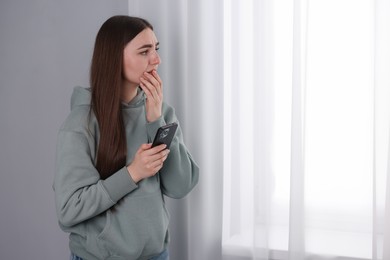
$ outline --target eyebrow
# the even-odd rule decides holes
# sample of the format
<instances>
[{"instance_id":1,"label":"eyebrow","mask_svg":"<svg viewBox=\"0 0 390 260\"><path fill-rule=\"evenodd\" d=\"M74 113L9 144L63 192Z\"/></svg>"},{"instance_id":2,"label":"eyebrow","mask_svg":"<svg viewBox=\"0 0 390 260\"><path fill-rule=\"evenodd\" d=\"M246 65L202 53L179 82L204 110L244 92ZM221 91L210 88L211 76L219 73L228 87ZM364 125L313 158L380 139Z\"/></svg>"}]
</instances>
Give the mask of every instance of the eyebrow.
<instances>
[{"instance_id":1,"label":"eyebrow","mask_svg":"<svg viewBox=\"0 0 390 260\"><path fill-rule=\"evenodd\" d=\"M151 48L154 46L151 44L147 44L143 45L136 50L138 50L146 48ZM157 42L156 45L157 48L159 46L159 42Z\"/></svg>"}]
</instances>

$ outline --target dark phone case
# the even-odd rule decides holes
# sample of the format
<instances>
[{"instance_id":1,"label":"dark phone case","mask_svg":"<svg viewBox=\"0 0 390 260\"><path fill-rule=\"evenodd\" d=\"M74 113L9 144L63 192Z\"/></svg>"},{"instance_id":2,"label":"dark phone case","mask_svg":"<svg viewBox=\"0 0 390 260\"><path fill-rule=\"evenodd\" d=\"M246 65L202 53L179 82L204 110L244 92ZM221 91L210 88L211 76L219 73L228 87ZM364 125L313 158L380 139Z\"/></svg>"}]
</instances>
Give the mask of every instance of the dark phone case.
<instances>
[{"instance_id":1,"label":"dark phone case","mask_svg":"<svg viewBox=\"0 0 390 260\"><path fill-rule=\"evenodd\" d=\"M172 141L175 134L176 130L178 126L177 123L172 123L161 127L158 129L153 142L152 147L158 146L158 145L162 144L166 144L168 149Z\"/></svg>"}]
</instances>

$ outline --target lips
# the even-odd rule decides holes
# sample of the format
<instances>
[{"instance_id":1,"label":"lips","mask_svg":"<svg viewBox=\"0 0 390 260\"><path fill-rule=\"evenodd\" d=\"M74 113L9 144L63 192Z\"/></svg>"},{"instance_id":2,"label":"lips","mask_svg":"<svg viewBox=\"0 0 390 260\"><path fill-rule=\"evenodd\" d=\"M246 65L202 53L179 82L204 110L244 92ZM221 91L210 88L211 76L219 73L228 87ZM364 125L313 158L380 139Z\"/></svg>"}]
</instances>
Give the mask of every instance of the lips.
<instances>
[{"instance_id":1,"label":"lips","mask_svg":"<svg viewBox=\"0 0 390 260\"><path fill-rule=\"evenodd\" d=\"M152 73L153 70L157 71L157 68L154 68L152 69L146 72L151 73Z\"/></svg>"}]
</instances>

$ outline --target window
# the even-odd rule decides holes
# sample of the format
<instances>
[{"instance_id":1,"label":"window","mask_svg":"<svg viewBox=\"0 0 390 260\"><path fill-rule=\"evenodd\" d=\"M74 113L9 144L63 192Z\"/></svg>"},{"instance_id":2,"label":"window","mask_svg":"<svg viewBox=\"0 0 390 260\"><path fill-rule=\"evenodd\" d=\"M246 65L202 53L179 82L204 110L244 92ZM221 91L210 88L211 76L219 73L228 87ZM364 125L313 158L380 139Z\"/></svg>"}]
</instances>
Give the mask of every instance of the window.
<instances>
[{"instance_id":1,"label":"window","mask_svg":"<svg viewBox=\"0 0 390 260\"><path fill-rule=\"evenodd\" d=\"M264 255L277 259L285 259L288 249L292 215L291 202L302 197L302 216L303 251L309 254L369 259L372 255L374 164L380 155L374 153L375 138L387 138L375 135L374 46L374 2L369 0L314 1L305 2L281 0L271 1L232 1L225 1L224 54L225 58L224 129L224 205L223 244L224 254L253 257ZM299 180L304 188L297 193L291 193L291 159L294 152L292 134L292 109L294 97L295 55L301 55L301 95L302 140L304 177ZM298 18L300 23L299 29L293 27ZM297 53L297 42L301 51Z\"/></svg>"}]
</instances>

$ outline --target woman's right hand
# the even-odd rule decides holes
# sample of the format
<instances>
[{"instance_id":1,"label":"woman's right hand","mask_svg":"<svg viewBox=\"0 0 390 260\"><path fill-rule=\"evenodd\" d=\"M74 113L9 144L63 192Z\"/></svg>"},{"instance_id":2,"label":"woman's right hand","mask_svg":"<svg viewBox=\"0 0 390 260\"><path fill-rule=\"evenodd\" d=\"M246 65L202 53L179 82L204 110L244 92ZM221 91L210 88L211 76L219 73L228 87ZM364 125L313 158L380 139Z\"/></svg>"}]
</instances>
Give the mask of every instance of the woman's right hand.
<instances>
[{"instance_id":1,"label":"woman's right hand","mask_svg":"<svg viewBox=\"0 0 390 260\"><path fill-rule=\"evenodd\" d=\"M164 144L151 148L152 144L151 143L147 144L142 144L139 148L135 155L134 159L127 167L128 172L135 183L137 183L143 179L153 176L163 167L163 163L167 158L169 151Z\"/></svg>"}]
</instances>

